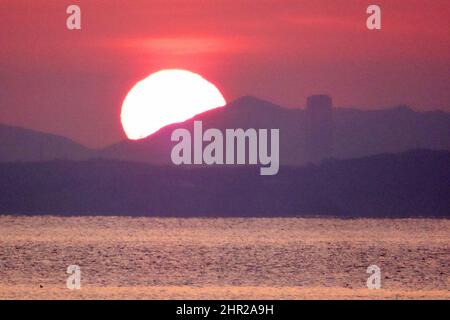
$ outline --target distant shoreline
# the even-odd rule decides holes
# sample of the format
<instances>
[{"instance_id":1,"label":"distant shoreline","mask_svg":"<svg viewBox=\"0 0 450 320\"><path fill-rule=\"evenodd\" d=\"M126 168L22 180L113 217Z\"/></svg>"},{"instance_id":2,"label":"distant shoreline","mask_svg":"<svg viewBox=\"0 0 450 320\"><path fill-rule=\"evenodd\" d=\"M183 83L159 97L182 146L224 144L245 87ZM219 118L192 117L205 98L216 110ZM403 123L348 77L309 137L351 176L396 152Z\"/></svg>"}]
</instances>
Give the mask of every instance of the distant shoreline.
<instances>
[{"instance_id":1,"label":"distant shoreline","mask_svg":"<svg viewBox=\"0 0 450 320\"><path fill-rule=\"evenodd\" d=\"M16 163L0 164L0 213L5 214L19 215L100 216L222 217L308 217L375 218L450 217L450 151L415 150L397 154L382 154L358 159L325 161L320 164L301 167L282 167L276 176L260 176L258 167L241 166L222 168L215 167L205 168L163 167L112 160L80 161L54 161L38 163Z\"/></svg>"}]
</instances>

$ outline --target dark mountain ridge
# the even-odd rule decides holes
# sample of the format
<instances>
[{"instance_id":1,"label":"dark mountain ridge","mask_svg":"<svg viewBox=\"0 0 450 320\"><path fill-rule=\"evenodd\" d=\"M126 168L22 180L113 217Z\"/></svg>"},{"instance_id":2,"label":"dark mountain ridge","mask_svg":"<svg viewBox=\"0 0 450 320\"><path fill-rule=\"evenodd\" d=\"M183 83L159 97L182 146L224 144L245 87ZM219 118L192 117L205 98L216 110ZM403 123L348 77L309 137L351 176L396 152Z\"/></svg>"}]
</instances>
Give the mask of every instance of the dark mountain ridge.
<instances>
[{"instance_id":1,"label":"dark mountain ridge","mask_svg":"<svg viewBox=\"0 0 450 320\"><path fill-rule=\"evenodd\" d=\"M327 158L347 159L385 153L394 153L406 151L412 149L424 148L436 150L450 150L450 114L443 112L416 112L409 108L399 107L383 110L365 111L354 109L332 108L331 113L332 121L329 128L322 125L328 122L312 118L306 109L289 109L255 98L247 96L239 99L222 108L206 112L184 122L167 126L147 138L137 141L125 141L106 148L100 151L99 155L105 158L147 162L157 164L170 164L170 151L174 144L170 139L171 133L177 128L185 128L192 131L194 120L202 120L204 131L208 128L217 128L223 130L230 128L253 128L280 129L280 162L284 165L302 165L311 162L315 163ZM318 132L308 133L311 124L315 125L320 136L320 130L330 131L331 138L331 150L327 153L314 154L318 150L310 150L310 146L320 146L322 137L316 137Z\"/></svg>"},{"instance_id":2,"label":"dark mountain ridge","mask_svg":"<svg viewBox=\"0 0 450 320\"><path fill-rule=\"evenodd\" d=\"M171 132L178 127L192 130L194 120L202 120L204 131L208 128L217 128L223 130L230 128L249 128L280 129L280 161L282 165L303 165L309 163L317 163L326 158L347 159L385 153L398 153L413 149L424 148L436 150L450 150L450 113L440 111L428 112L417 112L403 106L388 109L365 111L356 109L338 108L330 108L329 112L315 112L320 108L292 109L284 108L272 103L249 96L245 96L234 101L225 106L198 115L184 122L167 126L147 138L136 141L126 140L99 150L91 150L63 137L9 126L0 125L0 162L15 161L44 161L56 159L83 160L91 158L102 158L158 164L170 164L171 149L175 143L170 140Z\"/></svg>"},{"instance_id":3,"label":"dark mountain ridge","mask_svg":"<svg viewBox=\"0 0 450 320\"><path fill-rule=\"evenodd\" d=\"M57 135L11 126L0 124L0 162L19 161L45 161L57 159L83 160L88 159L94 154L94 151L79 144L67 138Z\"/></svg>"}]
</instances>

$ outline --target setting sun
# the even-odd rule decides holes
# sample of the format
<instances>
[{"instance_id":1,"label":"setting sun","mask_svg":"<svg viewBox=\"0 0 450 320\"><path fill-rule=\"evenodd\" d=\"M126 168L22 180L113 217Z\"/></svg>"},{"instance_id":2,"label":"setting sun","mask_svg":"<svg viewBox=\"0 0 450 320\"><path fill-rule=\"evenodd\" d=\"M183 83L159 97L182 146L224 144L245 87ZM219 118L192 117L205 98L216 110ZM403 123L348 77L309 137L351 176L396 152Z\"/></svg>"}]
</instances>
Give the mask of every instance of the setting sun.
<instances>
[{"instance_id":1,"label":"setting sun","mask_svg":"<svg viewBox=\"0 0 450 320\"><path fill-rule=\"evenodd\" d=\"M226 102L219 90L212 84L199 75L185 70L172 69L170 70L163 70L152 74L143 80L138 82L134 86L129 92L123 102L121 113L121 121L125 132L128 138L135 140L147 137L161 128L170 124L184 121L200 113L219 107L224 106Z\"/></svg>"}]
</instances>

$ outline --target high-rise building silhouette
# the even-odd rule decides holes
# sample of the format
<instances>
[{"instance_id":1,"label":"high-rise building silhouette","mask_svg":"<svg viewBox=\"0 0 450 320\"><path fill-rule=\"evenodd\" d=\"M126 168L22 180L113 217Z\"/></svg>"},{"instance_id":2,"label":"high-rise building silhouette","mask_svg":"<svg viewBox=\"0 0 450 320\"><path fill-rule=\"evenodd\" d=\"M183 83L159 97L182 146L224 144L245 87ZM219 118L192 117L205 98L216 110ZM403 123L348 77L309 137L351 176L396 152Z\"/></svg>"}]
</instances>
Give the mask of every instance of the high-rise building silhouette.
<instances>
[{"instance_id":1,"label":"high-rise building silhouette","mask_svg":"<svg viewBox=\"0 0 450 320\"><path fill-rule=\"evenodd\" d=\"M321 160L332 156L333 148L333 121L332 100L330 96L326 95L314 95L307 98L306 114L305 137L306 138L305 145L306 159L312 162L317 162Z\"/></svg>"}]
</instances>

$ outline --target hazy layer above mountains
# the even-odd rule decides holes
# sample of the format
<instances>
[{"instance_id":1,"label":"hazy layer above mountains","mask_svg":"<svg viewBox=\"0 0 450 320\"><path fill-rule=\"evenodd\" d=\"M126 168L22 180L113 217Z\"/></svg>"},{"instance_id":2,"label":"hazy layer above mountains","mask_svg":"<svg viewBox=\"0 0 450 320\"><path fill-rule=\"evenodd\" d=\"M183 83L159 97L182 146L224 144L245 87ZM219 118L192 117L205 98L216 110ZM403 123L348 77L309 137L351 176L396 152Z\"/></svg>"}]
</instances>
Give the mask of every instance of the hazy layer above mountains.
<instances>
[{"instance_id":1,"label":"hazy layer above mountains","mask_svg":"<svg viewBox=\"0 0 450 320\"><path fill-rule=\"evenodd\" d=\"M25 129L0 125L0 161L44 161L56 159L82 160L92 158L102 158L144 162L156 164L170 164L170 151L175 143L170 141L170 135L175 128L185 128L192 130L194 120L202 120L204 129L213 127L219 129L234 128L255 128L280 129L280 162L285 165L301 165L311 162L317 162L325 158L345 159L385 153L395 153L420 148L450 150L450 114L441 111L429 112L416 112L407 107L399 107L388 109L371 111L337 108L332 109L331 120L321 121L320 116L312 119L307 110L301 109L289 109L252 97L242 97L224 107L204 113L182 123L170 125L143 140L135 141L124 141L100 150L90 150L66 138ZM330 131L330 150L321 153L321 131ZM315 150L310 149L311 145L316 146Z\"/></svg>"}]
</instances>

